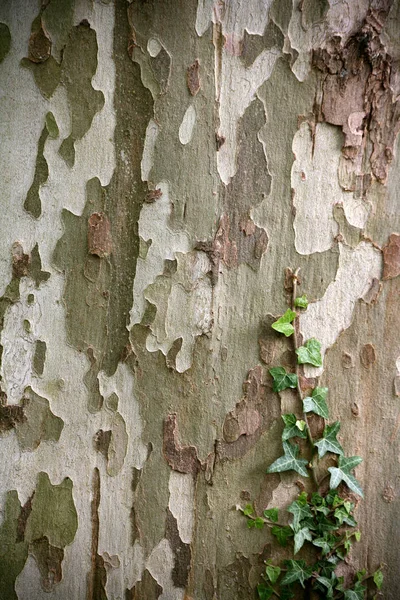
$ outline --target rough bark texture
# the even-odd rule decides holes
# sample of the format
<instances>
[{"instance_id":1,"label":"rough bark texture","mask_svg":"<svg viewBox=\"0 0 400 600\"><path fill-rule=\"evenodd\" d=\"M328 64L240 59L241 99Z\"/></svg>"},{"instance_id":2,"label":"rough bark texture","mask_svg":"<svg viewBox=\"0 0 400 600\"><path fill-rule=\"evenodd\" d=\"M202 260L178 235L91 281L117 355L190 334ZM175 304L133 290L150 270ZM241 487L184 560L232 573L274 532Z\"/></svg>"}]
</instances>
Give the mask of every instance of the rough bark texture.
<instances>
[{"instance_id":1,"label":"rough bark texture","mask_svg":"<svg viewBox=\"0 0 400 600\"><path fill-rule=\"evenodd\" d=\"M0 600L74 599L251 600L265 559L277 553L268 532L250 531L235 507L254 499L257 510L286 506L298 492L295 476L265 475L265 468L280 454L281 412L299 412L293 392L272 393L268 367L294 364L289 342L271 331L272 316L285 312L289 291L285 268L301 267L301 290L312 302L300 321L300 334L322 340L324 367L304 369L303 376L329 388L332 419L342 419L341 442L348 453L365 457L357 472L367 497L357 509L363 539L351 556L351 568L385 566L384 599L400 598L399 562L400 318L400 154L397 147L400 124L400 0L162 0L3 0L0 4L1 147L2 197L0 252L0 446Z\"/></svg>"}]
</instances>

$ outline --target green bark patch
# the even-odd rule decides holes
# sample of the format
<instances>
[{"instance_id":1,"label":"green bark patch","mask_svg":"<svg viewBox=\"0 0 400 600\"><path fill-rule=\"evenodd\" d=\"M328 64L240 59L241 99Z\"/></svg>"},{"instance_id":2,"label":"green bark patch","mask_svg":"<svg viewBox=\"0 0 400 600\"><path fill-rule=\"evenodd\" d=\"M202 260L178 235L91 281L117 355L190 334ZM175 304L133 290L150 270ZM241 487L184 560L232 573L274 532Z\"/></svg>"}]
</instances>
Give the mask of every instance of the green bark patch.
<instances>
[{"instance_id":1,"label":"green bark patch","mask_svg":"<svg viewBox=\"0 0 400 600\"><path fill-rule=\"evenodd\" d=\"M33 367L35 371L38 375L42 375L43 373L46 354L46 348L47 350L46 342L38 340L36 342L34 358L33 359Z\"/></svg>"},{"instance_id":2,"label":"green bark patch","mask_svg":"<svg viewBox=\"0 0 400 600\"><path fill-rule=\"evenodd\" d=\"M17 491L13 490L7 492L4 511L4 520L0 528L0 598L7 600L18 600L14 587L16 579L24 567L28 554L28 544L24 539L20 540L18 534L18 529L21 512L21 505L19 501Z\"/></svg>"},{"instance_id":3,"label":"green bark patch","mask_svg":"<svg viewBox=\"0 0 400 600\"><path fill-rule=\"evenodd\" d=\"M147 124L152 115L152 102L150 93L145 89L141 81L139 67L130 60L126 52L126 44L129 34L125 3L117 3L114 48L116 67L116 83L115 106L116 115L115 142L116 167L110 184L104 189L96 178L87 183L87 201L81 216L77 216L66 210L63 211L64 234L57 244L54 255L55 266L65 272L66 281L65 292L67 331L70 343L79 350L90 354L91 366L84 380L90 392L89 410L97 411L103 402L98 389L97 374L101 368L108 376L114 373L128 340L127 326L133 299L133 284L139 247L137 224L140 212L147 190L141 179L141 169L140 164ZM88 237L90 224L89 219L93 213L102 213L104 222L109 221L109 240L106 247L111 248L111 253L105 252L103 257L89 253ZM86 40L89 45L96 41L88 26L80 25L82 39ZM64 53L64 61L72 62L72 49L69 55ZM76 60L81 59L80 53L76 53ZM72 67L67 72L73 76ZM79 86L79 95L84 94Z\"/></svg>"},{"instance_id":4,"label":"green bark patch","mask_svg":"<svg viewBox=\"0 0 400 600\"><path fill-rule=\"evenodd\" d=\"M27 451L33 451L40 445L41 441L58 441L60 437L64 424L63 420L53 414L50 408L48 400L38 395L29 386L25 391L25 395L22 401L22 405L25 418L21 421L16 423L15 427L19 444L22 450Z\"/></svg>"},{"instance_id":5,"label":"green bark patch","mask_svg":"<svg viewBox=\"0 0 400 600\"><path fill-rule=\"evenodd\" d=\"M229 251L229 258L222 256L221 258L231 267L244 262L254 269L258 270L263 253L267 250L268 238L266 231L255 224L250 216L251 208L258 206L269 192L271 187L271 178L266 167L266 161L262 145L258 139L257 134L265 123L264 109L261 101L255 100L245 112L239 126L240 151L238 157L238 165L237 172L230 184L222 189L225 219L220 222L220 234L224 240L224 245Z\"/></svg>"},{"instance_id":6,"label":"green bark patch","mask_svg":"<svg viewBox=\"0 0 400 600\"><path fill-rule=\"evenodd\" d=\"M11 45L11 36L10 31L8 27L5 23L0 23L0 64L4 60L8 53L10 49Z\"/></svg>"},{"instance_id":7,"label":"green bark patch","mask_svg":"<svg viewBox=\"0 0 400 600\"><path fill-rule=\"evenodd\" d=\"M69 166L73 167L75 160L75 141L82 139L89 129L94 116L104 105L103 92L93 89L91 81L97 70L97 54L98 48L96 34L87 21L83 21L71 31L68 41L63 53L61 80L66 89L70 108L72 125L70 136L64 140L60 147L59 152Z\"/></svg>"},{"instance_id":8,"label":"green bark patch","mask_svg":"<svg viewBox=\"0 0 400 600\"><path fill-rule=\"evenodd\" d=\"M38 144L38 149L35 168L34 178L31 186L28 191L24 204L24 209L36 219L40 217L41 213L41 201L39 193L40 187L47 181L49 173L47 161L44 156L44 147L49 134L47 127L45 126L42 131Z\"/></svg>"},{"instance_id":9,"label":"green bark patch","mask_svg":"<svg viewBox=\"0 0 400 600\"><path fill-rule=\"evenodd\" d=\"M74 0L51 0L47 4L42 13L42 20L51 37L53 44L52 51L58 61L59 60L62 50L65 46L67 44L69 31L71 30L73 22Z\"/></svg>"},{"instance_id":10,"label":"green bark patch","mask_svg":"<svg viewBox=\"0 0 400 600\"><path fill-rule=\"evenodd\" d=\"M58 548L63 548L74 540L78 525L77 513L75 507L72 492L73 484L71 479L66 478L58 485L52 485L48 475L44 472L39 472L35 493L32 502L32 510L27 520L25 534L25 540L30 543L46 537L49 543Z\"/></svg>"},{"instance_id":11,"label":"green bark patch","mask_svg":"<svg viewBox=\"0 0 400 600\"><path fill-rule=\"evenodd\" d=\"M61 72L61 68L52 55L43 63L32 63L29 59L23 58L20 63L22 67L29 69L32 73L36 84L44 98L50 99L54 93L60 82Z\"/></svg>"}]
</instances>

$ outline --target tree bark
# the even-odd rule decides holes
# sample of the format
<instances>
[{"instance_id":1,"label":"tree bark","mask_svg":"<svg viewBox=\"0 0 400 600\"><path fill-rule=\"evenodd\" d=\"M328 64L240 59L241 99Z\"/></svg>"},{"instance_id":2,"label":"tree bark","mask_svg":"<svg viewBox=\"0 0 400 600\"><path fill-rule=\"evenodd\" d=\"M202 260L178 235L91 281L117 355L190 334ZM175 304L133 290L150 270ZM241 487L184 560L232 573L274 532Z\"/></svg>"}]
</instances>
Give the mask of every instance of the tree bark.
<instances>
[{"instance_id":1,"label":"tree bark","mask_svg":"<svg viewBox=\"0 0 400 600\"><path fill-rule=\"evenodd\" d=\"M321 340L324 358L323 368L305 368L301 376L328 388L331 420L342 420L340 439L347 454L365 458L356 473L366 496L356 509L362 537L345 568L347 574L385 564L384 599L395 600L400 596L399 563L400 310L400 237L398 132L400 127L400 5L398 0L264 0L132 0L2 0L0 8L0 82L2 199L0 249L0 446L1 452L0 599L251 600L266 558L282 556L267 531L249 531L237 507L254 499L256 510L287 506L298 492L297 476L264 473L281 451L281 412L302 412L294 390L273 394L268 368L282 364L294 369L294 350L269 327L291 302L289 269L300 268L299 291L312 302L300 318L299 336Z\"/></svg>"}]
</instances>

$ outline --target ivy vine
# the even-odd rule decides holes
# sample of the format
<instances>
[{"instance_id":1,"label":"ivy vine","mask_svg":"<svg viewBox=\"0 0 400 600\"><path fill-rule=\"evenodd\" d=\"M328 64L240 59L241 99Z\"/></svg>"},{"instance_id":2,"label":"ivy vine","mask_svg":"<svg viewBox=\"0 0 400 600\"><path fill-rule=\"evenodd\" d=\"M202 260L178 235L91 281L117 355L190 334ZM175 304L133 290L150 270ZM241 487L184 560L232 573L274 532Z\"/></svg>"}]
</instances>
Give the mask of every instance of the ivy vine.
<instances>
[{"instance_id":1,"label":"ivy vine","mask_svg":"<svg viewBox=\"0 0 400 600\"><path fill-rule=\"evenodd\" d=\"M282 365L270 369L273 391L278 393L289 388L296 389L302 409L302 415L291 413L281 415L284 426L282 433L283 454L268 467L267 473L294 471L303 477L312 478L310 491L302 491L287 508L287 514L280 515L278 508L265 509L261 516L256 514L252 503L240 509L246 519L249 528L261 529L267 526L279 545L283 547L293 548L293 558L283 560L279 565L267 560L261 583L257 587L259 600L267 600L274 597L286 600L299 597L299 593L303 588L303 597L331 600L365 600L368 589L380 590L384 581L381 567L371 574L364 569L357 572L349 581L339 574L338 566L347 559L353 543L359 541L361 537L354 515L356 496L363 497L362 489L353 472L362 461L360 456L347 457L337 437L340 430L340 421L329 423L328 388L315 386L305 398L300 383L299 365L322 366L321 344L315 337L305 341L304 345L299 345L297 321L300 311L307 309L308 301L305 295L297 296L299 269L292 274L293 284L291 307L271 325L273 329L284 336L292 338L297 360L295 372L290 374ZM314 440L309 421L310 414L315 414L326 421L321 438Z\"/></svg>"}]
</instances>

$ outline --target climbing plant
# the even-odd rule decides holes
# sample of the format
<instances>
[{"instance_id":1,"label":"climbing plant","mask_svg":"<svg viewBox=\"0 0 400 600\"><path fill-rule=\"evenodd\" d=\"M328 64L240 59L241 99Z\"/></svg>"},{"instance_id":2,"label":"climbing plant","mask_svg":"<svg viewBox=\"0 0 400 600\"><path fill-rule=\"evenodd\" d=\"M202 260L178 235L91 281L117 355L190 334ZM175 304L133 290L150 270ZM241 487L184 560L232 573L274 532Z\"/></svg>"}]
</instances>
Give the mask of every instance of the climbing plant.
<instances>
[{"instance_id":1,"label":"climbing plant","mask_svg":"<svg viewBox=\"0 0 400 600\"><path fill-rule=\"evenodd\" d=\"M282 438L283 454L267 468L267 473L294 471L312 482L307 487L300 482L300 486L303 490L284 512L274 508L265 509L262 515L256 514L253 505L249 504L241 509L249 528L263 529L266 525L279 545L292 555L276 564L269 560L257 589L260 600L276 597L285 600L299 598L302 590L304 598L364 600L369 589L380 590L383 582L382 567L370 574L364 569L349 577L340 576L340 564L347 559L353 543L359 541L361 537L354 515L356 503L363 495L362 488L352 472L363 460L358 456L347 457L337 437L340 430L340 421L329 423L328 388L316 386L305 395L301 384L300 369L303 363L322 367L321 344L315 337L307 340L300 346L297 322L300 311L307 309L308 301L305 295L297 296L299 279L298 270L292 274L293 286L291 306L271 327L280 334L292 339L297 361L295 372L289 372L281 365L270 369L273 391L278 393L289 388L296 389L299 401L299 412L282 414L283 425ZM323 434L315 436L309 420L313 414L324 420Z\"/></svg>"}]
</instances>

